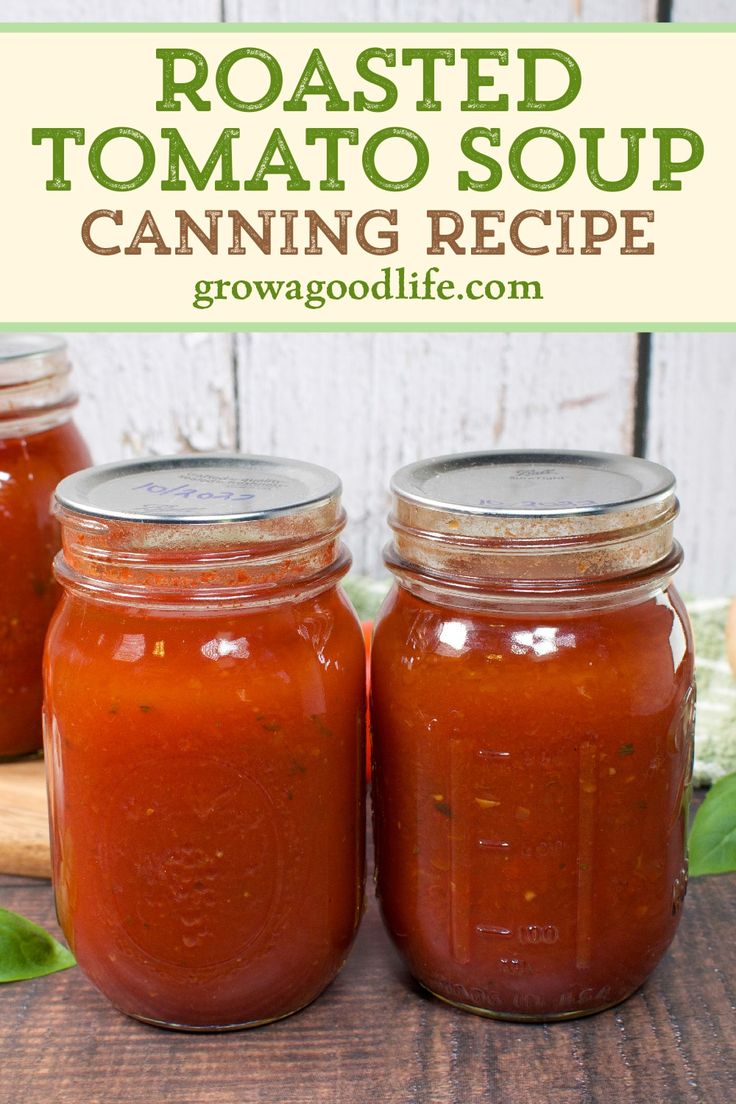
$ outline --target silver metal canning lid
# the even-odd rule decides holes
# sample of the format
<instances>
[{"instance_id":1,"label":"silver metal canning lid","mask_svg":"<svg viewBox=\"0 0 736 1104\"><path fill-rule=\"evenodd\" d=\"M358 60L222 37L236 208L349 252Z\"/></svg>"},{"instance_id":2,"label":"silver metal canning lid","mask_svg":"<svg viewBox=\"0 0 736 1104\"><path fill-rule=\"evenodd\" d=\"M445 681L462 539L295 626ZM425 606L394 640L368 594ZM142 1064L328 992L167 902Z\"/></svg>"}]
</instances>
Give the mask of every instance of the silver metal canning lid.
<instances>
[{"instance_id":1,"label":"silver metal canning lid","mask_svg":"<svg viewBox=\"0 0 736 1104\"><path fill-rule=\"evenodd\" d=\"M36 381L57 373L67 365L66 342L60 335L35 333L8 333L0 335L0 386L9 386Z\"/></svg>"},{"instance_id":2,"label":"silver metal canning lid","mask_svg":"<svg viewBox=\"0 0 736 1104\"><path fill-rule=\"evenodd\" d=\"M675 487L674 475L667 468L649 461L629 456L592 452L514 450L449 455L416 462L400 469L393 478L390 489L398 498L426 509L493 518L554 518L607 514L659 503L671 497Z\"/></svg>"},{"instance_id":3,"label":"silver metal canning lid","mask_svg":"<svg viewBox=\"0 0 736 1104\"><path fill-rule=\"evenodd\" d=\"M341 483L337 475L330 470L310 463L270 456L244 455L233 453L213 453L118 462L87 469L65 478L56 489L56 500L64 510L91 517L132 522L165 523L212 523L257 521L281 515L292 515L340 498Z\"/></svg>"}]
</instances>

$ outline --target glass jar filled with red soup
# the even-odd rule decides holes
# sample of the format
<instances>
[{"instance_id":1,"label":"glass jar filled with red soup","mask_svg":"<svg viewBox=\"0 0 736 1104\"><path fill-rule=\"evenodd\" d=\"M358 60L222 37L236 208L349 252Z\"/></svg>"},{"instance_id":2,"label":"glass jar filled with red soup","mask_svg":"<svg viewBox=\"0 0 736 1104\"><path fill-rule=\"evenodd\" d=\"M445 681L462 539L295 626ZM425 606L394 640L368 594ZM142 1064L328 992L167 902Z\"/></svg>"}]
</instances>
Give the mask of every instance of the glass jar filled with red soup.
<instances>
[{"instance_id":1,"label":"glass jar filled with red soup","mask_svg":"<svg viewBox=\"0 0 736 1104\"><path fill-rule=\"evenodd\" d=\"M0 336L0 759L12 758L39 751L42 744L42 658L45 633L59 595L53 576L52 561L59 547L59 526L51 511L53 492L60 479L91 463L87 448L71 418L77 399L70 382L70 365L63 340L45 335L19 334Z\"/></svg>"},{"instance_id":2,"label":"glass jar filled with red soup","mask_svg":"<svg viewBox=\"0 0 736 1104\"><path fill-rule=\"evenodd\" d=\"M350 562L340 536L344 523L339 479L324 468L288 460L216 454L107 465L64 480L56 493L64 543L55 568L65 592L48 634L45 666L45 713L55 895L60 923L83 971L117 1008L148 1023L193 1030L245 1028L289 1015L315 999L342 966L357 930L363 899L365 658L360 624L338 585Z\"/></svg>"},{"instance_id":3,"label":"glass jar filled with red soup","mask_svg":"<svg viewBox=\"0 0 736 1104\"><path fill-rule=\"evenodd\" d=\"M553 1020L588 1014L620 1002L644 983L675 934L687 879L685 836L692 764L693 656L689 621L671 581L682 554L671 535L677 508L672 473L644 460L596 453L494 452L437 458L405 467L393 479L392 543L385 558L397 581L378 619L373 643L372 708L378 893L388 928L417 980L438 997L472 1012L515 1020Z\"/></svg>"}]
</instances>

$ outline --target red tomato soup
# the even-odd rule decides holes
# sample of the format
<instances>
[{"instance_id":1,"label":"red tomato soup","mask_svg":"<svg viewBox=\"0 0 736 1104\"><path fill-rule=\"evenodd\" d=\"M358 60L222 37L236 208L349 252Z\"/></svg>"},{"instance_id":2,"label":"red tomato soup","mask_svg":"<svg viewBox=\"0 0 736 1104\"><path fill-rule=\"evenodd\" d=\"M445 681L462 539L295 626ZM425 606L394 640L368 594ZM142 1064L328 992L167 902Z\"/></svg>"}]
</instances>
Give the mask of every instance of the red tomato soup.
<instances>
[{"instance_id":1,"label":"red tomato soup","mask_svg":"<svg viewBox=\"0 0 736 1104\"><path fill-rule=\"evenodd\" d=\"M0 759L16 757L38 751L42 744L42 658L45 633L59 596L51 564L60 544L58 524L51 511L53 490L61 478L91 463L89 453L71 418L76 399L69 382L70 369L63 342L47 335L20 334L0 336Z\"/></svg>"},{"instance_id":2,"label":"red tomato soup","mask_svg":"<svg viewBox=\"0 0 736 1104\"><path fill-rule=\"evenodd\" d=\"M590 1013L622 1001L644 982L674 937L687 880L685 837L692 760L693 658L688 618L670 580L682 558L671 532L677 507L672 473L646 461L594 453L509 453L438 458L403 468L394 478L393 542L386 559L397 581L378 619L373 642L372 709L378 894L389 931L417 980L437 997L471 1011L507 1019L551 1020Z\"/></svg>"},{"instance_id":3,"label":"red tomato soup","mask_svg":"<svg viewBox=\"0 0 736 1104\"><path fill-rule=\"evenodd\" d=\"M215 455L109 465L62 482L58 495L64 546L56 567L66 593L49 633L45 665L47 754L53 831L53 874L59 920L83 971L119 1010L151 1023L194 1030L251 1026L289 1015L315 999L345 962L361 916L364 867L364 771L365 659L360 625L338 585L350 562L339 536L344 524L338 477L313 465L271 458Z\"/></svg>"}]
</instances>

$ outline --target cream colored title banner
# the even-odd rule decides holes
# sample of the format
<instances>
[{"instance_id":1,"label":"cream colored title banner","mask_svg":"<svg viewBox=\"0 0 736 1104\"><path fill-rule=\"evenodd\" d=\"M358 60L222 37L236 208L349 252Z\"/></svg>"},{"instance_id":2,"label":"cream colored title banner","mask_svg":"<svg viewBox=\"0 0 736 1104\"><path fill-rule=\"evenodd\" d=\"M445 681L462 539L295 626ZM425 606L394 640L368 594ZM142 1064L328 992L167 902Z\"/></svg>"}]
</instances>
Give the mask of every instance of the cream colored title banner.
<instances>
[{"instance_id":1,"label":"cream colored title banner","mask_svg":"<svg viewBox=\"0 0 736 1104\"><path fill-rule=\"evenodd\" d=\"M168 26L132 31L7 31L0 36L3 147L0 320L4 326L299 327L396 327L729 326L736 321L731 272L736 243L733 197L736 163L730 87L736 62L736 36L727 29L679 32L473 27L395 29L389 24L376 28L235 28L223 33Z\"/></svg>"}]
</instances>

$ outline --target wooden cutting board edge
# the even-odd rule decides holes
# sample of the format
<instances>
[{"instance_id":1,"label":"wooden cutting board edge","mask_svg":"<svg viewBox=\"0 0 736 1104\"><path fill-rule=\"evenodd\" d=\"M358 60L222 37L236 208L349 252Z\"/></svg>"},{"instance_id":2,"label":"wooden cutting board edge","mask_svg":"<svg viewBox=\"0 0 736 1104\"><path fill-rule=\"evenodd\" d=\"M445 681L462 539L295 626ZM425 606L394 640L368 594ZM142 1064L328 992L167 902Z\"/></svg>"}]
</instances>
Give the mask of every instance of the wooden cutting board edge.
<instances>
[{"instance_id":1,"label":"wooden cutting board edge","mask_svg":"<svg viewBox=\"0 0 736 1104\"><path fill-rule=\"evenodd\" d=\"M37 758L0 764L0 873L45 878L50 878L51 869L45 773L43 759Z\"/></svg>"}]
</instances>

